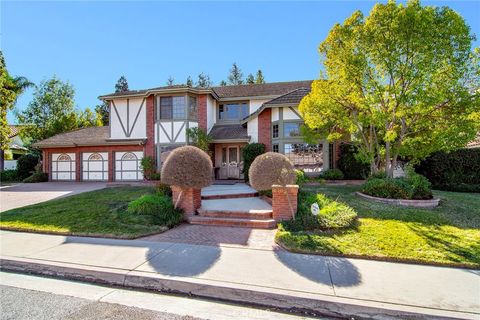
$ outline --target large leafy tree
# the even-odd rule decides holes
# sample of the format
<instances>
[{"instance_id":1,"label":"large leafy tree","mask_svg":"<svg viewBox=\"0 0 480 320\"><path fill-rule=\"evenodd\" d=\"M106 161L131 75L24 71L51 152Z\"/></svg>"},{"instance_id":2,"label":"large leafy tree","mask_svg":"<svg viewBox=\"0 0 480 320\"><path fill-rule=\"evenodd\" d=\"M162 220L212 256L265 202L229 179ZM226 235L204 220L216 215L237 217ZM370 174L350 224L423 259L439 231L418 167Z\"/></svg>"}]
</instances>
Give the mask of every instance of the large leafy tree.
<instances>
[{"instance_id":1,"label":"large leafy tree","mask_svg":"<svg viewBox=\"0 0 480 320\"><path fill-rule=\"evenodd\" d=\"M33 99L25 110L17 114L18 119L20 123L24 124L21 133L22 135L30 138L32 143L33 142L48 138L56 134L73 130L79 128L97 125L101 125L101 119L87 108L84 112L78 112L75 108L74 96L75 92L73 86L67 82L63 82L55 76L48 80L42 81L33 94Z\"/></svg>"},{"instance_id":2,"label":"large leafy tree","mask_svg":"<svg viewBox=\"0 0 480 320\"><path fill-rule=\"evenodd\" d=\"M0 51L0 171L4 169L4 153L8 148L10 140L9 137L11 133L10 128L8 125L7 116L8 111L13 109L18 98L26 89L33 86L34 84L24 77L13 77L8 73L4 57L2 51Z\"/></svg>"},{"instance_id":3,"label":"large leafy tree","mask_svg":"<svg viewBox=\"0 0 480 320\"><path fill-rule=\"evenodd\" d=\"M404 5L390 1L386 4L376 4L367 18L357 11L342 24L335 25L319 48L325 70L320 79L313 83L311 93L302 100L299 108L308 126L327 136L328 140L336 140L348 135L358 147L360 158L369 163L374 172L385 166L387 174L391 176L399 158L420 159L437 150L451 150L463 146L474 137L480 123L479 98L479 69L478 50L471 50L474 37L465 21L458 13L447 7L421 6L420 1L410 1Z\"/></svg>"},{"instance_id":4,"label":"large leafy tree","mask_svg":"<svg viewBox=\"0 0 480 320\"><path fill-rule=\"evenodd\" d=\"M252 75L251 73L247 75L246 80L246 84L255 84L255 79L253 75L253 73Z\"/></svg>"}]
</instances>

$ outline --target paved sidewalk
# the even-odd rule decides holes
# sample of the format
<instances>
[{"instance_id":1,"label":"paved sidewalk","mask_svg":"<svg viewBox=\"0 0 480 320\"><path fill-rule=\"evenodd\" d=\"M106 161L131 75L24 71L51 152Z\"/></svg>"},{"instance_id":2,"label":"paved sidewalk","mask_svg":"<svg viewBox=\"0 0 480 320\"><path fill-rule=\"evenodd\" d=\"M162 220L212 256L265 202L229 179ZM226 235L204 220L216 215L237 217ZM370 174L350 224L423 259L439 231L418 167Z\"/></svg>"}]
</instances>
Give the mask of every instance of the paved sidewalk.
<instances>
[{"instance_id":1,"label":"paved sidewalk","mask_svg":"<svg viewBox=\"0 0 480 320\"><path fill-rule=\"evenodd\" d=\"M309 255L293 254L280 249L264 250L226 246L213 246L134 240L119 240L45 235L0 231L2 269L27 271L53 275L66 275L72 278L94 280L133 287L189 293L200 296L246 302L250 298L252 303L267 305L275 303L280 306L291 305L311 310L328 310L330 314L343 315L347 308L351 314L366 314L365 308L374 308L377 315L380 309L427 314L433 317L445 317L478 319L480 315L480 270L460 269Z\"/></svg>"},{"instance_id":2,"label":"paved sidewalk","mask_svg":"<svg viewBox=\"0 0 480 320\"><path fill-rule=\"evenodd\" d=\"M2 186L0 189L0 212L16 208L34 204L62 197L69 196L80 193L101 189L106 187L106 183L100 182L45 182L43 183L21 183L8 186Z\"/></svg>"},{"instance_id":3,"label":"paved sidewalk","mask_svg":"<svg viewBox=\"0 0 480 320\"><path fill-rule=\"evenodd\" d=\"M194 225L186 223L162 233L145 237L139 240L163 242L186 243L190 244L216 246L234 247L269 250L273 250L278 248L274 240L277 229L265 229L243 228L234 227L214 226Z\"/></svg>"}]
</instances>

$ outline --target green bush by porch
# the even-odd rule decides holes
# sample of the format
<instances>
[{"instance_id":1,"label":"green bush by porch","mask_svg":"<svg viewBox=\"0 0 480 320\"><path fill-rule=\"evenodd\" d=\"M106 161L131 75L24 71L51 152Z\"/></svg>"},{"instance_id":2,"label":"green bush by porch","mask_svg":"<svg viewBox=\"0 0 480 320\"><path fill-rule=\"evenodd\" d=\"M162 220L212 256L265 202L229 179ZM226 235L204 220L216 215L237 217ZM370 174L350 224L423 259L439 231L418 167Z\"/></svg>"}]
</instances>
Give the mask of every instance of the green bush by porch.
<instances>
[{"instance_id":1,"label":"green bush by porch","mask_svg":"<svg viewBox=\"0 0 480 320\"><path fill-rule=\"evenodd\" d=\"M3 212L0 216L0 228L6 228L18 230L69 234L76 235L91 235L124 238L133 238L165 230L166 226L153 221L149 215L132 214L127 211L128 203L146 194L153 194L156 190L152 187L114 187L84 193Z\"/></svg>"},{"instance_id":2,"label":"green bush by porch","mask_svg":"<svg viewBox=\"0 0 480 320\"><path fill-rule=\"evenodd\" d=\"M438 197L442 200L439 208L431 209L407 208L373 202L357 197L354 193L359 190L361 186L320 186L320 187L304 189L313 194L323 193L333 199L346 203L358 213L359 220L350 228L333 232L293 231L287 231L281 224L276 236L277 241L285 247L293 251L334 255L371 258L396 261L408 261L431 264L437 264L480 268L480 198L475 194L434 191L434 197Z\"/></svg>"}]
</instances>

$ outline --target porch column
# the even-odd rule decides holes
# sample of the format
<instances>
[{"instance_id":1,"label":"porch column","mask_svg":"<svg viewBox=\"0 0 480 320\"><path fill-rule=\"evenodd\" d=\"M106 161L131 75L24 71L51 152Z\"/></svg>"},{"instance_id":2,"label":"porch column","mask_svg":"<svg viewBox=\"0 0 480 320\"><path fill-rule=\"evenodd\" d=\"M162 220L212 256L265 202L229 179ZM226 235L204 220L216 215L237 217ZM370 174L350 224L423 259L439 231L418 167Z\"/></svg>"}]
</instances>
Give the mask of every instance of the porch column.
<instances>
[{"instance_id":1,"label":"porch column","mask_svg":"<svg viewBox=\"0 0 480 320\"><path fill-rule=\"evenodd\" d=\"M323 140L322 143L323 167L323 171L330 169L330 158L329 154L330 152L329 147L329 143L327 140Z\"/></svg>"}]
</instances>

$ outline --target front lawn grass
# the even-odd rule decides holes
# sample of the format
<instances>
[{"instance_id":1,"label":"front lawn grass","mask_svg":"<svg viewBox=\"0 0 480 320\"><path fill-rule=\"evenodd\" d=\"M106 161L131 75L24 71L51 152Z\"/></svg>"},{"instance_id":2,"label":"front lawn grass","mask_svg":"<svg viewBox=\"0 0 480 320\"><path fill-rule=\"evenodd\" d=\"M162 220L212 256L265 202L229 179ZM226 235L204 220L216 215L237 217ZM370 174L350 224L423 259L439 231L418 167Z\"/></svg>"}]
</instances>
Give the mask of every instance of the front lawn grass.
<instances>
[{"instance_id":1,"label":"front lawn grass","mask_svg":"<svg viewBox=\"0 0 480 320\"><path fill-rule=\"evenodd\" d=\"M89 236L99 236L123 238L133 238L165 230L165 227L153 224L148 216L131 214L126 211L129 202L145 194L155 192L153 187L113 187L84 193L11 210L0 213L0 228L27 231L55 233Z\"/></svg>"},{"instance_id":2,"label":"front lawn grass","mask_svg":"<svg viewBox=\"0 0 480 320\"><path fill-rule=\"evenodd\" d=\"M472 193L460 193L440 191L434 191L434 197L442 198L440 206L434 209L422 209L394 206L368 201L357 196L353 193L359 190L360 186L321 186L313 188L302 188L306 191L318 193L323 193L332 198L347 203L357 211L359 219L353 227L345 230L334 232L290 232L280 228L276 236L276 241L288 249L299 252L370 258L376 259L480 268L480 195Z\"/></svg>"}]
</instances>

